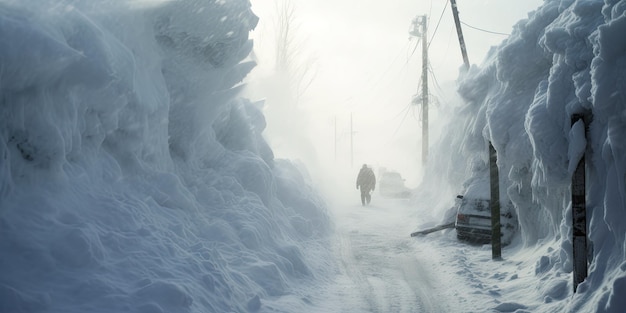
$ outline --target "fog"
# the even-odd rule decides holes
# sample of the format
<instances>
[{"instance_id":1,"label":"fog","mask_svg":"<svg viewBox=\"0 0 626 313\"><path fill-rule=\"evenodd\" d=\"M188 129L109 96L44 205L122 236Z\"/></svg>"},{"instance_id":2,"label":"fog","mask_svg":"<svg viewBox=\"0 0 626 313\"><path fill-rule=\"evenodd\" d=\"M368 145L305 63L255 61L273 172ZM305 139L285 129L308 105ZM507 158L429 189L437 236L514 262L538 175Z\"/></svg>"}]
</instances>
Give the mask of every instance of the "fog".
<instances>
[{"instance_id":1,"label":"fog","mask_svg":"<svg viewBox=\"0 0 626 313\"><path fill-rule=\"evenodd\" d=\"M274 59L271 20L262 8L255 8L263 21L260 25L247 0L122 1L62 0L0 0L0 157L0 312L515 312L626 312L626 278L624 209L626 201L626 117L623 78L626 71L625 2L546 0L536 13L515 25L515 31L481 62L479 50L489 48L466 31L472 68L461 74L453 34L441 49L437 34L431 44L432 91L431 152L426 174L421 174L419 111L407 105L418 90L420 69L417 40L408 40L405 26L415 12L410 7L368 6L368 2L314 3L294 2L301 18L282 38L280 54ZM467 245L453 228L414 239L407 234L453 219L455 195L487 198L487 142L496 148L501 181L500 200L512 202L520 227L499 261L489 257L490 245ZM412 188L422 180L412 199L384 199L375 193L371 205L362 206L353 182L360 163L399 170ZM588 252L571 247L582 237L579 215L573 225L572 172L584 155L587 160ZM477 23L507 16L485 1L475 9L492 9L486 19L461 6L461 18L471 25L506 33L506 27ZM572 280L573 266L573 255L587 256L589 275L580 284ZM436 34L455 33L443 18ZM438 9L433 5L418 10L437 17ZM526 10L508 5L507 11L524 16ZM571 126L572 113L586 116ZM248 39L252 29L259 46ZM464 101L454 100L456 87Z\"/></svg>"},{"instance_id":2,"label":"fog","mask_svg":"<svg viewBox=\"0 0 626 313\"><path fill-rule=\"evenodd\" d=\"M375 169L385 168L400 171L409 187L416 187L422 180L422 138L421 105L412 104L413 97L421 94L422 48L419 38L408 35L412 20L417 16L428 15L429 61L429 140L431 144L441 136L441 119L460 102L457 97L455 81L463 64L450 4L443 1L414 1L404 0L387 3L376 1L311 1L289 0L270 2L257 0L252 2L252 10L260 17L259 26L250 34L255 42L254 55L258 65L248 77L248 96L253 99L265 99L265 113L268 123L265 135L277 156L302 160L314 175L326 172L345 175L337 179L349 181L352 185L358 170L364 163L372 165ZM471 64L480 63L491 46L499 44L517 21L524 18L543 1L534 0L512 4L493 1L458 3L461 20L468 25L500 34L490 33L463 26L464 36ZM290 21L289 52L293 58L290 75L305 76L305 87L296 87L286 74L277 72L276 58L280 13L286 7L290 7L292 13ZM326 182L334 178L319 178Z\"/></svg>"}]
</instances>

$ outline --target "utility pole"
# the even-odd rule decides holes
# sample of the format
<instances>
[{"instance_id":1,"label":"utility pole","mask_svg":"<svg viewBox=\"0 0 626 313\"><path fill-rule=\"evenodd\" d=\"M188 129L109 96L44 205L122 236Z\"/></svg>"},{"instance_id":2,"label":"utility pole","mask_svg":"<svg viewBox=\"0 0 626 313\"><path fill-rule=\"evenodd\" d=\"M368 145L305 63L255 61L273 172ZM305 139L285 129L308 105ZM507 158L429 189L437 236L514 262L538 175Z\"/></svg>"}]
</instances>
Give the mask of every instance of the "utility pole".
<instances>
[{"instance_id":1,"label":"utility pole","mask_svg":"<svg viewBox=\"0 0 626 313\"><path fill-rule=\"evenodd\" d=\"M421 97L422 103L422 166L426 165L428 157L429 137L428 131L429 127L428 112L428 106L429 102L428 95L428 49L427 26L427 15L416 17L413 21L413 28L410 32L410 34L417 37L421 37L423 58L422 63L422 93Z\"/></svg>"},{"instance_id":2,"label":"utility pole","mask_svg":"<svg viewBox=\"0 0 626 313\"><path fill-rule=\"evenodd\" d=\"M422 165L424 166L427 162L428 155L429 137L428 131L429 127L428 112L428 105L429 101L428 96L428 51L427 47L428 43L427 36L427 17L425 14L422 18L422 24L423 28L422 35L422 50L423 54L422 67Z\"/></svg>"},{"instance_id":3,"label":"utility pole","mask_svg":"<svg viewBox=\"0 0 626 313\"><path fill-rule=\"evenodd\" d=\"M353 146L354 137L353 126L353 117L351 112L350 119L350 126L351 150L351 167L353 167L353 161L354 157Z\"/></svg>"},{"instance_id":4,"label":"utility pole","mask_svg":"<svg viewBox=\"0 0 626 313\"><path fill-rule=\"evenodd\" d=\"M335 163L337 160L337 118L335 115L334 122L334 157Z\"/></svg>"},{"instance_id":5,"label":"utility pole","mask_svg":"<svg viewBox=\"0 0 626 313\"><path fill-rule=\"evenodd\" d=\"M456 0L451 0L451 3L453 15L459 40L462 55L466 69L467 70L469 70L470 66L465 44L463 36L457 7Z\"/></svg>"}]
</instances>

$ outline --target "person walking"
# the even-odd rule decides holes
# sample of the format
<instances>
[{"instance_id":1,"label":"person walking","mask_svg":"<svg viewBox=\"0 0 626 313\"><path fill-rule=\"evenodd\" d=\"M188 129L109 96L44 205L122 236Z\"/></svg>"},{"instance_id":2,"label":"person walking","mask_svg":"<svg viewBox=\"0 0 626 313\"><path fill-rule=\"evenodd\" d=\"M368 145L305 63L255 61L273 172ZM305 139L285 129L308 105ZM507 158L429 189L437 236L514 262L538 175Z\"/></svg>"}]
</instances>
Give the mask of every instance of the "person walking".
<instances>
[{"instance_id":1,"label":"person walking","mask_svg":"<svg viewBox=\"0 0 626 313\"><path fill-rule=\"evenodd\" d=\"M360 189L361 195L361 201L363 206L370 203L371 199L371 194L369 193L375 189L376 182L376 178L372 169L366 166L368 165L364 163L357 176L356 186L357 190Z\"/></svg>"}]
</instances>

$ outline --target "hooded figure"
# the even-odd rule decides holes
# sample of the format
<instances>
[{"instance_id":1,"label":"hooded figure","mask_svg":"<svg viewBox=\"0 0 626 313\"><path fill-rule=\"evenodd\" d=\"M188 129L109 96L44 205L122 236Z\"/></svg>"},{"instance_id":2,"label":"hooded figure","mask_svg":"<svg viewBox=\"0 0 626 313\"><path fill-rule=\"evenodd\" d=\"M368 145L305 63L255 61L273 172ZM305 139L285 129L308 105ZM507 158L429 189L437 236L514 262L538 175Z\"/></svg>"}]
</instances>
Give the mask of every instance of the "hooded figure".
<instances>
[{"instance_id":1,"label":"hooded figure","mask_svg":"<svg viewBox=\"0 0 626 313\"><path fill-rule=\"evenodd\" d=\"M369 169L366 164L363 164L362 168L361 168L357 177L356 186L358 190L360 187L361 195L361 199L362 205L370 204L371 198L370 192L375 189L376 179L373 171L370 167Z\"/></svg>"}]
</instances>

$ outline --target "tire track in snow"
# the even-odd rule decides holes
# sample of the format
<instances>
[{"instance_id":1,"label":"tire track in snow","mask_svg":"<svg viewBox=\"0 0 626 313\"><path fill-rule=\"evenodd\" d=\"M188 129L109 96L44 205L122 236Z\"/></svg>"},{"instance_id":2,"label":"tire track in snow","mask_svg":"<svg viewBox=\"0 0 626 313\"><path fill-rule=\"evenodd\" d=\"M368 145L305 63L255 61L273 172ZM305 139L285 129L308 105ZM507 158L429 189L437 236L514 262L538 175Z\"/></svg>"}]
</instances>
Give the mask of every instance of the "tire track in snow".
<instances>
[{"instance_id":1,"label":"tire track in snow","mask_svg":"<svg viewBox=\"0 0 626 313\"><path fill-rule=\"evenodd\" d=\"M445 292L441 289L443 285L440 281L436 274L436 265L424 259L416 257L414 253L410 256L404 256L402 266L405 279L416 293L416 295L421 301L424 312L434 313L438 312L442 313L452 312L451 308L447 305Z\"/></svg>"},{"instance_id":2,"label":"tire track in snow","mask_svg":"<svg viewBox=\"0 0 626 313\"><path fill-rule=\"evenodd\" d=\"M401 313L432 312L434 311L422 309L430 296L425 289L420 289L417 282L410 282L425 275L414 273L423 266L418 263L406 234L400 233L394 225L397 222L393 216L384 219L380 218L384 211L380 208L350 208L352 213L345 217L347 223L345 228L339 237L339 256L343 267L342 271L354 285L354 296L362 300L362 311L376 313L396 312ZM353 228L358 225L357 229Z\"/></svg>"},{"instance_id":3,"label":"tire track in snow","mask_svg":"<svg viewBox=\"0 0 626 313\"><path fill-rule=\"evenodd\" d=\"M342 234L340 238L340 256L341 258L343 271L354 284L359 298L367 304L367 312L375 312L373 310L376 304L370 295L374 293L371 285L370 285L357 265L357 262L354 256L351 241L351 236L348 234Z\"/></svg>"}]
</instances>

